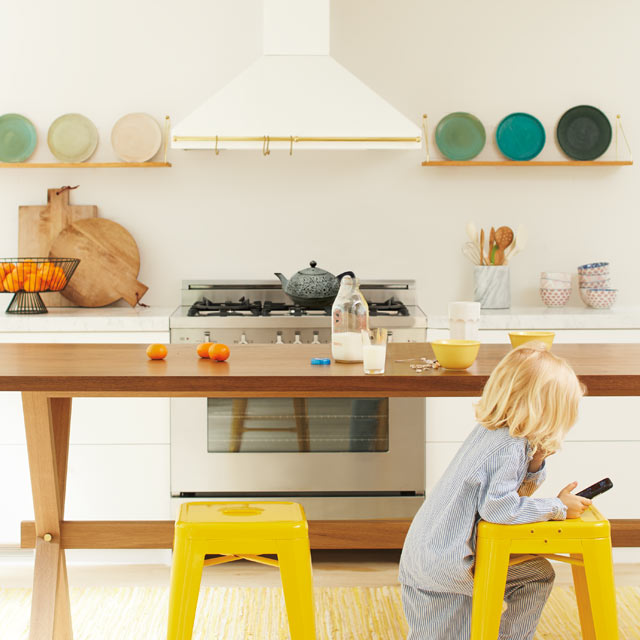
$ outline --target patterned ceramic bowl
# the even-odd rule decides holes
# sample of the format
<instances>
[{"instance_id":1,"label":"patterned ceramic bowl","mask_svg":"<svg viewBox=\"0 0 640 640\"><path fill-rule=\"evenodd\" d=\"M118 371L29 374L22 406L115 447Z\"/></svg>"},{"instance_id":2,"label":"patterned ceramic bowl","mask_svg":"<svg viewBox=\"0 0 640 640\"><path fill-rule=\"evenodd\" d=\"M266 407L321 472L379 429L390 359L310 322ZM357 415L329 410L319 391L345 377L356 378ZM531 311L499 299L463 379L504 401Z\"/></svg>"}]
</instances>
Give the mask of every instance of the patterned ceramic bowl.
<instances>
[{"instance_id":1,"label":"patterned ceramic bowl","mask_svg":"<svg viewBox=\"0 0 640 640\"><path fill-rule=\"evenodd\" d=\"M568 302L571 292L571 288L556 289L540 288L540 296L544 304L548 307L562 307Z\"/></svg>"},{"instance_id":2,"label":"patterned ceramic bowl","mask_svg":"<svg viewBox=\"0 0 640 640\"><path fill-rule=\"evenodd\" d=\"M578 279L580 286L584 286L588 285L592 288L609 288L608 285L610 278L608 274L599 274L597 275L579 275Z\"/></svg>"},{"instance_id":3,"label":"patterned ceramic bowl","mask_svg":"<svg viewBox=\"0 0 640 640\"><path fill-rule=\"evenodd\" d=\"M587 305L593 308L600 309L608 309L615 303L618 289L609 289L604 288L600 289L584 289L584 299Z\"/></svg>"},{"instance_id":4,"label":"patterned ceramic bowl","mask_svg":"<svg viewBox=\"0 0 640 640\"><path fill-rule=\"evenodd\" d=\"M590 276L597 275L609 275L609 262L596 262L594 263L590 263L578 266L578 273L581 275L586 275Z\"/></svg>"}]
</instances>

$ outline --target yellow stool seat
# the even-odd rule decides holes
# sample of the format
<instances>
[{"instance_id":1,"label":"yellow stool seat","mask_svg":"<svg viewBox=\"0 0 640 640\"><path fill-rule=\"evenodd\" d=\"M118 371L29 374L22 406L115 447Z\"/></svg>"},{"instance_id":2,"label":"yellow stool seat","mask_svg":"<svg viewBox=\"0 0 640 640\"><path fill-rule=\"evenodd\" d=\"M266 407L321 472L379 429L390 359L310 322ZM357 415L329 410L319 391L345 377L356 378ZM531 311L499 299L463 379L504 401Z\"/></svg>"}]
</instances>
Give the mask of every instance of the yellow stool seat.
<instances>
[{"instance_id":1,"label":"yellow stool seat","mask_svg":"<svg viewBox=\"0 0 640 640\"><path fill-rule=\"evenodd\" d=\"M618 640L618 630L609 523L595 507L591 506L579 518L560 521L550 521L516 525L503 525L480 521L478 525L472 613L471 640L495 640L498 635L508 567L528 560L539 555L571 564L583 639L588 640Z\"/></svg>"},{"instance_id":2,"label":"yellow stool seat","mask_svg":"<svg viewBox=\"0 0 640 640\"><path fill-rule=\"evenodd\" d=\"M311 561L307 522L302 508L298 503L284 502L196 502L183 504L175 528L169 609L168 640L191 640L203 567L244 559L279 567L281 576L290 630L291 640L315 640L315 615L313 597ZM263 556L264 554L277 555L277 560ZM220 556L205 561L205 555Z\"/></svg>"}]
</instances>

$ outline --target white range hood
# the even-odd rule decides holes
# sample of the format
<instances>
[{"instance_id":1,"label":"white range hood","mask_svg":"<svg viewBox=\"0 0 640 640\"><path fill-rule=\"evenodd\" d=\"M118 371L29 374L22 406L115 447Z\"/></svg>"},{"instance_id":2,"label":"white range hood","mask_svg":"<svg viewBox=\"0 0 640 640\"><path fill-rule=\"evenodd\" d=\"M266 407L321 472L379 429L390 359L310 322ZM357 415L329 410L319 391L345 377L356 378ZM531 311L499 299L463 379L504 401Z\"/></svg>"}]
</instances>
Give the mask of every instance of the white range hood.
<instances>
[{"instance_id":1,"label":"white range hood","mask_svg":"<svg viewBox=\"0 0 640 640\"><path fill-rule=\"evenodd\" d=\"M263 0L264 16L263 55L244 71L172 129L172 148L185 149L260 149L265 153L275 149L421 149L421 129L332 58L329 54L330 0Z\"/></svg>"}]
</instances>

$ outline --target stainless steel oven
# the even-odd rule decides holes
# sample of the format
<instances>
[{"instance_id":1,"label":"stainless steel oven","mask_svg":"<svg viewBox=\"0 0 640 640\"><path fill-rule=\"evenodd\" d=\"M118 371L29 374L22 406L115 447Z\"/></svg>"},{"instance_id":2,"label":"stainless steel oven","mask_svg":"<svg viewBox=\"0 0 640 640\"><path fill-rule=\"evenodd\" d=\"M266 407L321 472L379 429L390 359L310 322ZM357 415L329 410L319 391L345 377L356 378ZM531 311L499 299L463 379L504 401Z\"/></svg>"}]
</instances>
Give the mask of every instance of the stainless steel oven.
<instances>
[{"instance_id":1,"label":"stainless steel oven","mask_svg":"<svg viewBox=\"0 0 640 640\"><path fill-rule=\"evenodd\" d=\"M288 498L302 503L309 519L404 518L413 516L425 497L425 401L417 398L176 398L171 400L171 490L175 503L194 499ZM200 281L183 283L183 306L171 317L171 342L200 342L206 339L232 343L327 343L330 336L330 317L320 313L291 314L287 309L267 316L255 313L256 304L274 308L286 302L279 283L221 283ZM413 299L413 282L365 283L362 288L379 315L370 317L372 326L385 326L393 332L394 339L423 341L426 336L426 320ZM223 315L213 310L222 301Z\"/></svg>"},{"instance_id":2,"label":"stainless steel oven","mask_svg":"<svg viewBox=\"0 0 640 640\"><path fill-rule=\"evenodd\" d=\"M424 442L425 407L423 399L327 398L233 398L174 398L171 409L171 484L173 497L303 497L310 517L354 517L354 511L362 517L402 517L413 513L423 498L425 485Z\"/></svg>"}]
</instances>

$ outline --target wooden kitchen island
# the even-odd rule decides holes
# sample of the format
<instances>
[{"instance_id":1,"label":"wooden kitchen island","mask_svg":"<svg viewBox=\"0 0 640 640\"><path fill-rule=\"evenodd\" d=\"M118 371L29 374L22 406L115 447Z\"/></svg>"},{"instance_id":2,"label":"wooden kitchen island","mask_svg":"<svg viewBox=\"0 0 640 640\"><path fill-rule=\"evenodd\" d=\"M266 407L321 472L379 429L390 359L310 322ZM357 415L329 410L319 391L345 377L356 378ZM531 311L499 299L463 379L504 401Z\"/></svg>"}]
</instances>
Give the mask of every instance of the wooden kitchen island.
<instances>
[{"instance_id":1,"label":"wooden kitchen island","mask_svg":"<svg viewBox=\"0 0 640 640\"><path fill-rule=\"evenodd\" d=\"M433 355L429 344L389 344L386 375L364 376L361 365L311 366L310 357L330 355L327 345L304 345L234 346L229 362L216 363L198 358L193 346L171 345L166 361L148 361L143 345L33 344L0 344L0 391L22 391L35 517L35 523L22 523L22 547L36 549L30 639L72 639L65 548L171 548L174 523L161 521L109 522L63 520L72 397L172 396L177 397L415 397L478 396L496 364L509 349L507 345L482 345L478 359L467 371L457 372L441 369L417 373L402 359ZM554 345L553 352L568 359L592 396L640 396L640 344ZM313 548L343 548L347 547L400 548L408 526L408 520L371 520L358 526L356 544L351 521L316 521L309 524ZM612 521L614 546L640 546L640 519Z\"/></svg>"}]
</instances>

